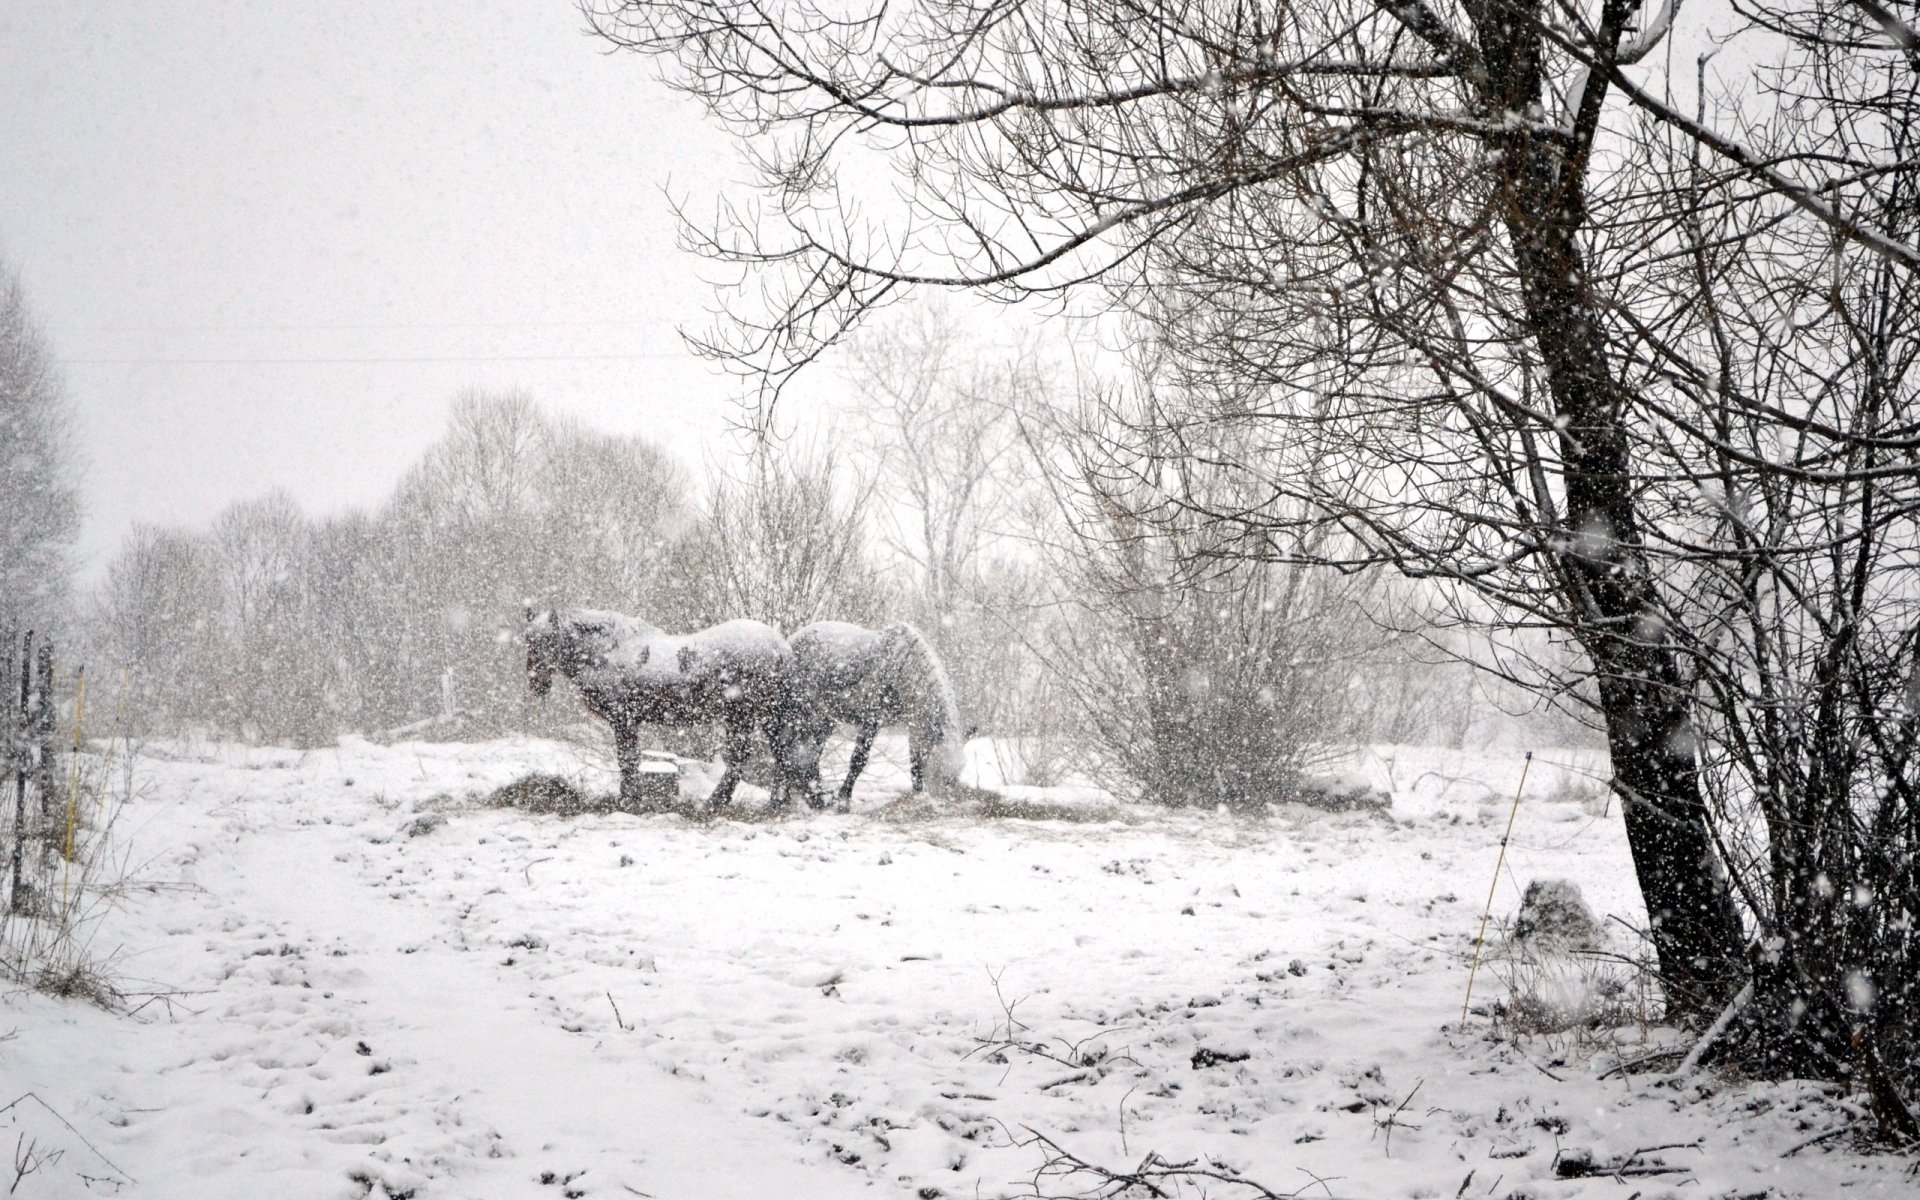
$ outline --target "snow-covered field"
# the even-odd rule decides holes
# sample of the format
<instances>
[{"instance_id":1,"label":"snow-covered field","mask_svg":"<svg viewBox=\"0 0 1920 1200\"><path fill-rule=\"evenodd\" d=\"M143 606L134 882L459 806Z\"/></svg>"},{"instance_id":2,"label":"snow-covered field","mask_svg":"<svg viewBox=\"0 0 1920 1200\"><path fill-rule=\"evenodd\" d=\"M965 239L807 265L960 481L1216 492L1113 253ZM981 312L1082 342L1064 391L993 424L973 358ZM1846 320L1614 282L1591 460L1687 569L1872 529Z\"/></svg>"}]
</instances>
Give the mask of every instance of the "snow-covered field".
<instances>
[{"instance_id":1,"label":"snow-covered field","mask_svg":"<svg viewBox=\"0 0 1920 1200\"><path fill-rule=\"evenodd\" d=\"M58 1154L17 1182L17 1196L290 1197L771 1197L1079 1195L1102 1185L1058 1155L1123 1172L1152 1155L1221 1177L1175 1195L1257 1195L1222 1179L1239 1172L1281 1195L1352 1197L1911 1196L1908 1159L1859 1157L1831 1138L1787 1153L1841 1123L1839 1102L1813 1085L1735 1086L1705 1074L1680 1083L1606 1069L1648 1047L1569 1035L1495 1040L1483 1003L1505 998L1500 968L1480 971L1472 1022L1458 1030L1470 952L1521 757L1379 747L1359 766L1396 797L1392 817L1297 810L1262 819L1125 810L1124 820L1030 821L879 813L901 784L898 771L872 771L851 814L695 822L679 816L542 816L483 806L483 794L534 769L582 775L599 791L613 782L560 743L510 742L295 750L150 746L136 768L139 792L117 824L137 886L95 933L135 1011L131 1018L23 991L0 1001L1 1150ZM1603 817L1591 754L1550 750L1534 759L1494 912L1510 916L1528 878L1573 877L1597 912L1641 922L1617 814ZM1555 1155L1573 1150L1677 1171L1557 1180Z\"/></svg>"}]
</instances>

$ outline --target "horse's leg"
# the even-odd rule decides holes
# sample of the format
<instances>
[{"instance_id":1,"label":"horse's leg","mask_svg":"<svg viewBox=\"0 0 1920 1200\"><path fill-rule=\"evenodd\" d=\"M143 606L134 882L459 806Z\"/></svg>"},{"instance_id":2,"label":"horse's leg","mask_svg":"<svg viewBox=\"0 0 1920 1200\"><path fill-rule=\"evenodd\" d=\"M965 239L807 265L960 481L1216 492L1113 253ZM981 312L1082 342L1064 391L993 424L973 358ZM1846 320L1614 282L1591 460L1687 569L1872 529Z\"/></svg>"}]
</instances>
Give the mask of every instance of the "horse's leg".
<instances>
[{"instance_id":1,"label":"horse's leg","mask_svg":"<svg viewBox=\"0 0 1920 1200\"><path fill-rule=\"evenodd\" d=\"M794 777L799 780L804 788L808 806L816 811L823 809L826 804L820 766L825 740L831 729L830 724L827 728L811 727L804 732L796 748L796 761L794 767Z\"/></svg>"},{"instance_id":2,"label":"horse's leg","mask_svg":"<svg viewBox=\"0 0 1920 1200\"><path fill-rule=\"evenodd\" d=\"M741 770L751 753L752 720L729 717L726 723L727 738L723 752L725 756L725 766L722 776L708 798L709 805L723 805L730 802L741 775Z\"/></svg>"},{"instance_id":3,"label":"horse's leg","mask_svg":"<svg viewBox=\"0 0 1920 1200\"><path fill-rule=\"evenodd\" d=\"M817 810L824 806L819 780L819 763L821 739L810 725L797 718L784 718L770 738L780 779L780 793L773 807L786 808L795 790L803 794L809 807Z\"/></svg>"},{"instance_id":4,"label":"horse's leg","mask_svg":"<svg viewBox=\"0 0 1920 1200\"><path fill-rule=\"evenodd\" d=\"M922 794L924 787L925 771L929 748L925 740L917 730L912 730L909 737L911 792L915 795Z\"/></svg>"},{"instance_id":5,"label":"horse's leg","mask_svg":"<svg viewBox=\"0 0 1920 1200\"><path fill-rule=\"evenodd\" d=\"M773 759L776 776L775 792L768 806L773 809L786 809L790 804L794 787L798 778L796 769L798 741L798 729L794 718L781 708L776 708L773 717L766 723L766 735Z\"/></svg>"},{"instance_id":6,"label":"horse's leg","mask_svg":"<svg viewBox=\"0 0 1920 1200\"><path fill-rule=\"evenodd\" d=\"M619 771L619 793L616 807L624 811L633 811L642 806L638 780L639 755L637 741L637 725L617 720L612 723Z\"/></svg>"},{"instance_id":7,"label":"horse's leg","mask_svg":"<svg viewBox=\"0 0 1920 1200\"><path fill-rule=\"evenodd\" d=\"M776 727L768 727L767 735L775 772L775 781L769 804L770 810L783 810L790 807L794 782L794 774L790 766L791 744L787 730Z\"/></svg>"},{"instance_id":8,"label":"horse's leg","mask_svg":"<svg viewBox=\"0 0 1920 1200\"><path fill-rule=\"evenodd\" d=\"M838 794L837 811L844 813L849 811L852 793L855 782L866 766L871 747L878 730L878 725L864 725L859 728L847 774Z\"/></svg>"},{"instance_id":9,"label":"horse's leg","mask_svg":"<svg viewBox=\"0 0 1920 1200\"><path fill-rule=\"evenodd\" d=\"M817 811L825 808L826 802L820 764L820 760L824 747L824 737L813 739L809 748L810 755L803 780L809 807Z\"/></svg>"}]
</instances>

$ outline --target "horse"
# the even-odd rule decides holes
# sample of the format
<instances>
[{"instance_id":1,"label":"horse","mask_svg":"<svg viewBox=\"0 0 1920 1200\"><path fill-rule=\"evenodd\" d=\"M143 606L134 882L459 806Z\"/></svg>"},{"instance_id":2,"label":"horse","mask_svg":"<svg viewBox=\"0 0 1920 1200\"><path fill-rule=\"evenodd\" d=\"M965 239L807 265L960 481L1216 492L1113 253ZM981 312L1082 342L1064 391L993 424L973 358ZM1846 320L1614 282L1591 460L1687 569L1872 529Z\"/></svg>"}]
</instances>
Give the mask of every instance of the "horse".
<instances>
[{"instance_id":1,"label":"horse","mask_svg":"<svg viewBox=\"0 0 1920 1200\"><path fill-rule=\"evenodd\" d=\"M535 696L547 696L556 670L573 681L588 709L612 726L620 774L621 804L638 804L638 729L640 725L693 726L722 722L726 731L725 770L709 797L709 804L729 803L749 754L753 729L760 725L772 740L781 709L783 682L791 656L788 644L773 627L753 620L732 620L687 635L670 635L644 620L616 613L582 609L536 614L528 610L525 632L529 689Z\"/></svg>"},{"instance_id":2,"label":"horse","mask_svg":"<svg viewBox=\"0 0 1920 1200\"><path fill-rule=\"evenodd\" d=\"M803 627L790 638L791 655L775 752L786 780L804 787L811 807L823 808L819 763L825 739L838 721L855 726L856 742L846 777L838 791L837 810L848 812L854 782L864 770L874 737L882 726L905 725L908 730L913 793L920 794L931 779L944 790L958 781L967 733L961 726L953 690L942 662L926 638L910 624L896 623L877 631L844 622L823 621Z\"/></svg>"}]
</instances>

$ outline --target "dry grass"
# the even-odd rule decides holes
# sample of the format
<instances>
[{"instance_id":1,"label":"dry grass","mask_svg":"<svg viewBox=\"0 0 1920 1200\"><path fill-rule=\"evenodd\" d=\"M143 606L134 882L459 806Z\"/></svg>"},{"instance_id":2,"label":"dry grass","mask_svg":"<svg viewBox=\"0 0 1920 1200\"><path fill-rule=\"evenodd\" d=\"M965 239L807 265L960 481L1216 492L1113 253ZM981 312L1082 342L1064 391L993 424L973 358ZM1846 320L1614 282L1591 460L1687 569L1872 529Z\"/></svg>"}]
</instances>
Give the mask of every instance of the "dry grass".
<instances>
[{"instance_id":1,"label":"dry grass","mask_svg":"<svg viewBox=\"0 0 1920 1200\"><path fill-rule=\"evenodd\" d=\"M1039 798L1013 797L991 790L958 783L947 798L936 799L926 794L904 795L872 809L872 819L894 825L925 823L943 819L1047 821L1084 824L1138 821L1138 816L1115 804L1063 803ZM480 797L481 806L538 815L568 817L617 811L617 795L585 791L566 777L534 772ZM645 812L676 815L695 823L733 822L763 824L808 816L814 811L797 800L788 808L773 808L761 800L736 797L731 803L718 806L684 798L669 804L649 806Z\"/></svg>"},{"instance_id":2,"label":"dry grass","mask_svg":"<svg viewBox=\"0 0 1920 1200\"><path fill-rule=\"evenodd\" d=\"M538 815L568 818L590 814L604 814L621 811L617 794L588 792L561 775L533 773L511 782L479 798L482 806ZM716 806L681 796L672 802L650 804L641 811L647 814L671 814L699 824L726 821L762 823L786 819L790 811L769 809L766 804L737 797L728 804Z\"/></svg>"},{"instance_id":3,"label":"dry grass","mask_svg":"<svg viewBox=\"0 0 1920 1200\"><path fill-rule=\"evenodd\" d=\"M616 797L610 794L596 796L584 791L562 776L534 773L513 781L484 796L481 802L486 807L511 809L532 814L570 817L592 812L610 812L615 808Z\"/></svg>"},{"instance_id":4,"label":"dry grass","mask_svg":"<svg viewBox=\"0 0 1920 1200\"><path fill-rule=\"evenodd\" d=\"M88 960L65 962L43 966L30 980L35 991L61 999L79 999L110 1011L118 1011L125 1005L125 995L102 965Z\"/></svg>"},{"instance_id":5,"label":"dry grass","mask_svg":"<svg viewBox=\"0 0 1920 1200\"><path fill-rule=\"evenodd\" d=\"M1645 1042L1659 1013L1658 991L1648 963L1605 953L1531 947L1523 943L1510 944L1487 961L1506 994L1492 1006L1495 1029L1517 1038L1540 1038L1559 1055L1587 1057L1605 1050L1616 1050L1625 1042Z\"/></svg>"},{"instance_id":6,"label":"dry grass","mask_svg":"<svg viewBox=\"0 0 1920 1200\"><path fill-rule=\"evenodd\" d=\"M18 911L0 894L0 979L59 998L82 1000L118 1012L125 999L112 974L109 958L94 952L93 937L102 915L134 891L124 853L113 834L121 812L134 797L137 750L122 739L112 737L99 752L64 753L55 774L54 802L43 811L39 796L29 793L30 826L27 832ZM10 811L0 844L10 849L14 833Z\"/></svg>"},{"instance_id":7,"label":"dry grass","mask_svg":"<svg viewBox=\"0 0 1920 1200\"><path fill-rule=\"evenodd\" d=\"M973 811L981 818L992 820L1058 821L1072 823L1105 823L1137 819L1118 806L1106 804L1067 804L1035 798L1015 798L976 789L967 790L979 792Z\"/></svg>"},{"instance_id":8,"label":"dry grass","mask_svg":"<svg viewBox=\"0 0 1920 1200\"><path fill-rule=\"evenodd\" d=\"M893 824L919 824L946 818L993 820L1055 821L1074 823L1102 823L1132 819L1126 811L1116 806L1103 804L1073 804L1034 798L1016 798L988 789L956 783L949 798L936 799L926 794L904 795L873 810L874 819Z\"/></svg>"}]
</instances>

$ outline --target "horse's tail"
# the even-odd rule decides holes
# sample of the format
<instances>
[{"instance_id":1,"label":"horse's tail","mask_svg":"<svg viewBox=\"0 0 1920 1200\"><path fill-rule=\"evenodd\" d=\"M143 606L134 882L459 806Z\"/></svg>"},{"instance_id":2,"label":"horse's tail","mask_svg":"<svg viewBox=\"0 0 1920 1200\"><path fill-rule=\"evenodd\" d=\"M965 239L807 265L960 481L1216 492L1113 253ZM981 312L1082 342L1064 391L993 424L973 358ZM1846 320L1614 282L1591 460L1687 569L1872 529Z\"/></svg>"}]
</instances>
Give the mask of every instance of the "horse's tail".
<instances>
[{"instance_id":1,"label":"horse's tail","mask_svg":"<svg viewBox=\"0 0 1920 1200\"><path fill-rule=\"evenodd\" d=\"M902 621L888 626L882 632L883 660L897 664L899 676L896 682L904 694L913 696L912 711L909 718L910 740L921 740L942 747L953 760L952 770L942 773L957 774L960 750L966 739L952 682L941 658L929 640L913 625Z\"/></svg>"}]
</instances>

